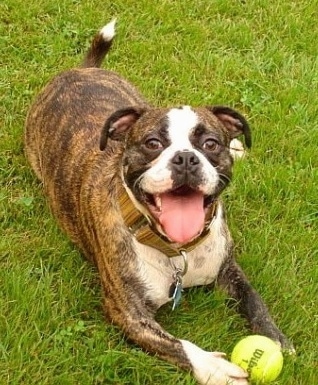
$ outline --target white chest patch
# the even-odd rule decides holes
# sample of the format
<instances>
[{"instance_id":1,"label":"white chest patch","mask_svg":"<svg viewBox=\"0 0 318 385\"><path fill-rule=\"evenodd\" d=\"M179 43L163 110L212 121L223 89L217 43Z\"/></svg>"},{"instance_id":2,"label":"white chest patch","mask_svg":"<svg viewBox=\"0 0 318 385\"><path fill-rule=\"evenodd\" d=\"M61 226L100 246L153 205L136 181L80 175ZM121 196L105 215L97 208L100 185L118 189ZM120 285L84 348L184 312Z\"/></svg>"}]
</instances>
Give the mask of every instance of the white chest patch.
<instances>
[{"instance_id":1,"label":"white chest patch","mask_svg":"<svg viewBox=\"0 0 318 385\"><path fill-rule=\"evenodd\" d=\"M193 129L198 123L199 119L196 113L188 106L185 106L181 108L174 108L169 111L167 115L168 119L168 131L169 137L171 141L171 145L174 149L178 149L181 151L194 149L189 139L190 134Z\"/></svg>"},{"instance_id":2,"label":"white chest patch","mask_svg":"<svg viewBox=\"0 0 318 385\"><path fill-rule=\"evenodd\" d=\"M190 136L191 132L198 123L200 118L198 116L188 105L181 108L173 108L167 113L168 125L168 136L171 143L160 155L159 157L152 162L152 167L147 171L145 173L141 182L141 187L146 191L150 193L160 193L168 190L173 186L173 181L171 178L171 171L168 166L169 163L176 152L185 150L192 151L197 155L203 164L207 163L207 170L209 166L204 156L194 149L190 141Z\"/></svg>"}]
</instances>

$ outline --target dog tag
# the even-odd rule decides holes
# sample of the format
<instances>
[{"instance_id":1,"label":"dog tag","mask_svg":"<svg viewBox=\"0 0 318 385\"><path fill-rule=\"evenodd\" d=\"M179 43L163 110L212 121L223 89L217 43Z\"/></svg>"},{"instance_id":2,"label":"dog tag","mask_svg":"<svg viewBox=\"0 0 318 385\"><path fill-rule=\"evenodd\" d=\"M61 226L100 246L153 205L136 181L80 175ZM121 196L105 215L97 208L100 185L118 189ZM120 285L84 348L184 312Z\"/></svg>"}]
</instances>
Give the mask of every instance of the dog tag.
<instances>
[{"instance_id":1,"label":"dog tag","mask_svg":"<svg viewBox=\"0 0 318 385\"><path fill-rule=\"evenodd\" d=\"M181 300L182 294L182 279L178 272L175 277L175 281L171 286L169 292L171 298L172 296L173 303L172 310L173 310L177 307Z\"/></svg>"}]
</instances>

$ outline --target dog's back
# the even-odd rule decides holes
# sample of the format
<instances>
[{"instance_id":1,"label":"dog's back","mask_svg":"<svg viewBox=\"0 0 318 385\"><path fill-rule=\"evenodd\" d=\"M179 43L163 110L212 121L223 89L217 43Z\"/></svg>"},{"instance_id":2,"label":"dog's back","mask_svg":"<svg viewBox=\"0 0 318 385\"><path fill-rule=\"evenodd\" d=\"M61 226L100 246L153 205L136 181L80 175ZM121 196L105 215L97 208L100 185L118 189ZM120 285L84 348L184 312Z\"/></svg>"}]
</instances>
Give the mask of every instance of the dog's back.
<instances>
[{"instance_id":1,"label":"dog's back","mask_svg":"<svg viewBox=\"0 0 318 385\"><path fill-rule=\"evenodd\" d=\"M113 156L117 151L119 144L113 141L104 152L99 151L101 133L104 125L110 114L120 108L135 105L146 105L145 101L134 87L115 73L98 68L111 46L114 35L113 21L96 35L84 60L82 67L67 71L55 77L42 91L29 111L25 127L25 149L26 155L38 178L42 181L53 212L66 232L70 234L72 240L78 243L82 241L77 235L78 231L78 215L82 182L87 175L96 172L108 173L105 180L112 178L110 170L115 168L109 165L117 159Z\"/></svg>"},{"instance_id":2,"label":"dog's back","mask_svg":"<svg viewBox=\"0 0 318 385\"><path fill-rule=\"evenodd\" d=\"M113 26L114 22L110 22L95 37L84 59L82 67L65 72L55 77L44 89L35 102L30 110L26 121L25 132L25 146L26 154L39 179L45 181L47 173L52 177L64 161L69 162L74 160L73 156L81 153L81 158L85 158L85 153L93 148L98 149L101 131L106 120L110 113L119 108L139 104L146 104L137 90L114 72L98 69L112 44L114 33Z\"/></svg>"}]
</instances>

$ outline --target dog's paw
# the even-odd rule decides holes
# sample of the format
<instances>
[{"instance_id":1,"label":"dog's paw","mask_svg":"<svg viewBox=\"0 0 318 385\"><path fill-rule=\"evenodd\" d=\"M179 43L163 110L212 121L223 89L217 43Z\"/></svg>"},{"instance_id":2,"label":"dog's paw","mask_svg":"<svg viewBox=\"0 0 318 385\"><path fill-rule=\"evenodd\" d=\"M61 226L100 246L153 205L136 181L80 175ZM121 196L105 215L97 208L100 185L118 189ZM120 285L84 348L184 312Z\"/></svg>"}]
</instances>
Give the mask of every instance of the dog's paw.
<instances>
[{"instance_id":1,"label":"dog's paw","mask_svg":"<svg viewBox=\"0 0 318 385\"><path fill-rule=\"evenodd\" d=\"M225 354L217 352L209 352L205 351L188 341L182 340L182 345L192 365L194 375L199 384L210 385L248 385L247 374L245 371L236 365L231 363L224 358Z\"/></svg>"},{"instance_id":2,"label":"dog's paw","mask_svg":"<svg viewBox=\"0 0 318 385\"><path fill-rule=\"evenodd\" d=\"M278 337L278 338L275 339L273 338L275 341L280 347L284 353L291 355L295 355L296 353L296 351L292 343L287 337L280 333Z\"/></svg>"}]
</instances>

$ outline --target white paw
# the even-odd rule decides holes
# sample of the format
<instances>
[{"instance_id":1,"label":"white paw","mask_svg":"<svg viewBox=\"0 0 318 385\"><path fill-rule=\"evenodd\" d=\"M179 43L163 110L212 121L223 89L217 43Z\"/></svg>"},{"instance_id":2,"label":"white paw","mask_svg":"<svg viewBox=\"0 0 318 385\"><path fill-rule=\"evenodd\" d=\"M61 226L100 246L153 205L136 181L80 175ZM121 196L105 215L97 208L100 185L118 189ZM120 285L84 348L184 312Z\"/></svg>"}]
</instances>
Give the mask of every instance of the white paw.
<instances>
[{"instance_id":1,"label":"white paw","mask_svg":"<svg viewBox=\"0 0 318 385\"><path fill-rule=\"evenodd\" d=\"M233 139L230 143L230 152L234 159L236 159L241 158L245 156L245 150L243 145L241 141L237 139Z\"/></svg>"},{"instance_id":2,"label":"white paw","mask_svg":"<svg viewBox=\"0 0 318 385\"><path fill-rule=\"evenodd\" d=\"M206 385L248 385L247 374L245 371L236 365L231 363L224 358L225 354L217 352L209 352L205 351L188 341L181 340L184 349L192 365L194 375L199 384Z\"/></svg>"}]
</instances>

